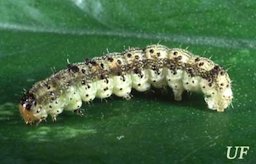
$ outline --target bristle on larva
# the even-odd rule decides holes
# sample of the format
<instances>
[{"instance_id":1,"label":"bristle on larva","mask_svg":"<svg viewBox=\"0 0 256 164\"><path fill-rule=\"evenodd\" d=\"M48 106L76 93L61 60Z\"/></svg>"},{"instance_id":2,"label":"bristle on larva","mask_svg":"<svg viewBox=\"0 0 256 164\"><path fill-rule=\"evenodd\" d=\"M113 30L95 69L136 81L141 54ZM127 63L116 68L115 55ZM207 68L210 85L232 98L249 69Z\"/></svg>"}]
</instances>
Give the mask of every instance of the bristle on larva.
<instances>
[{"instance_id":1,"label":"bristle on larva","mask_svg":"<svg viewBox=\"0 0 256 164\"><path fill-rule=\"evenodd\" d=\"M78 111L82 105L82 101L89 102L96 98L105 98L109 97L113 94L126 99L131 99L130 95L132 88L140 92L148 91L151 87L157 88L170 87L174 94L174 99L178 101L182 100L182 93L185 91L198 92L202 92L209 109L217 110L218 112L222 112L231 104L233 96L231 88L231 81L228 74L223 68L206 58L194 55L184 49L172 48L168 48L162 45L150 45L143 49L136 48L132 48L120 53L111 53L101 57L96 57L81 63L72 64L68 64L68 68L58 72L46 79L38 82L22 97L19 105L19 109L22 116L26 123L40 122L46 119L50 114L54 121L63 110Z\"/></svg>"}]
</instances>

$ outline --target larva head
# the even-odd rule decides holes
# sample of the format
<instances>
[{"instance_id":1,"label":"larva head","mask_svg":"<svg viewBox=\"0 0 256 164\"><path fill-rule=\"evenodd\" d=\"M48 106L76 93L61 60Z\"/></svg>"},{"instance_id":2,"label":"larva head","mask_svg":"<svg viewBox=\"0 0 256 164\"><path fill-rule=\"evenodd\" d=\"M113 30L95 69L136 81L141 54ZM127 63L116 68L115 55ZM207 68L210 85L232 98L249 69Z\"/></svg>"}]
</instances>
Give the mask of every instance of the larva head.
<instances>
[{"instance_id":1,"label":"larva head","mask_svg":"<svg viewBox=\"0 0 256 164\"><path fill-rule=\"evenodd\" d=\"M35 113L34 115L34 111L33 109L36 104L36 100L34 95L30 93L26 93L21 99L19 106L19 110L21 114L21 115L26 123L27 124L31 124L31 123L40 121L40 117L36 117Z\"/></svg>"}]
</instances>

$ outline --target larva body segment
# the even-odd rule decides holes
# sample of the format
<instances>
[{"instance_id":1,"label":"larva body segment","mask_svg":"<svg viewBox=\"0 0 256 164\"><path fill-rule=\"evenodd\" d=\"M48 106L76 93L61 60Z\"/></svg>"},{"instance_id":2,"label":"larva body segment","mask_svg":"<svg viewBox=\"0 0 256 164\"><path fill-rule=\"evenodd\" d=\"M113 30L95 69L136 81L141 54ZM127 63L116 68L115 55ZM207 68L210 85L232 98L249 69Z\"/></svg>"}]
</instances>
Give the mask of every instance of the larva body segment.
<instances>
[{"instance_id":1,"label":"larva body segment","mask_svg":"<svg viewBox=\"0 0 256 164\"><path fill-rule=\"evenodd\" d=\"M67 69L62 70L48 78L35 84L22 98L20 102L19 109L22 116L26 123L40 122L45 119L49 114L55 121L57 116L65 110L75 111L80 109L83 101L88 103L96 98L103 99L109 97L113 94L126 99L131 99L130 95L132 88L138 91L143 92L148 90L152 87L157 88L163 88L170 87L173 91L175 100L180 101L184 91L201 92L204 94L204 98L209 108L221 112L230 105L233 97L231 87L231 81L226 71L209 59L197 56L185 50L176 48L170 49L162 45L151 45L143 49L135 48L131 48L121 53L110 53L105 56L93 58L82 63L73 64L69 64Z\"/></svg>"},{"instance_id":2,"label":"larva body segment","mask_svg":"<svg viewBox=\"0 0 256 164\"><path fill-rule=\"evenodd\" d=\"M149 77L149 81L153 87L158 88L162 88L167 85L166 84L165 75L166 77L166 69L164 65L168 55L168 50L170 50L166 47L161 45L150 45L152 46L147 46L144 52L145 56L145 57L148 61L147 65Z\"/></svg>"},{"instance_id":3,"label":"larva body segment","mask_svg":"<svg viewBox=\"0 0 256 164\"><path fill-rule=\"evenodd\" d=\"M141 49L132 48L124 52L123 56L130 68L128 69L130 70L128 74L130 73L130 75L132 83L132 88L140 92L142 92L146 91L150 89L150 85L149 78L148 70L144 69L144 65L146 64L142 61L146 61L145 55Z\"/></svg>"},{"instance_id":4,"label":"larva body segment","mask_svg":"<svg viewBox=\"0 0 256 164\"><path fill-rule=\"evenodd\" d=\"M169 87L171 87L173 91L174 95L174 99L179 102L182 98L182 93L183 93L185 89L185 85L182 83L187 80L184 79L184 74L186 74L186 70L184 70L188 62L192 55L188 52L182 49L175 48L170 50L169 51L168 56L168 60L172 61L174 62L170 62L169 70L168 68L167 71L166 79L168 83Z\"/></svg>"}]
</instances>

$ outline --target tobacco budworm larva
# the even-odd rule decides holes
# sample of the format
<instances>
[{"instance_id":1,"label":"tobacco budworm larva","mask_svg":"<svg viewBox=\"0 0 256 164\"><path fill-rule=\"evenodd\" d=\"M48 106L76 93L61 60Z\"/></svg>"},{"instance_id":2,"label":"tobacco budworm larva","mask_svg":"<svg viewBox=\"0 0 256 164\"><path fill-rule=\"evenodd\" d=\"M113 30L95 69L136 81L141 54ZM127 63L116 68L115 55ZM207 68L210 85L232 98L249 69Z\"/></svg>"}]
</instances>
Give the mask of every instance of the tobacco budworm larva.
<instances>
[{"instance_id":1,"label":"tobacco budworm larva","mask_svg":"<svg viewBox=\"0 0 256 164\"><path fill-rule=\"evenodd\" d=\"M101 57L96 57L81 63L73 64L69 64L67 69L62 70L48 78L42 81L37 82L22 98L20 102L19 109L22 116L26 123L40 122L45 119L49 114L55 121L57 116L64 110L79 111L83 101L87 102L91 101L95 98L106 98L114 94L119 97L130 99L130 93L132 88L141 92L149 90L151 86L158 88L162 88L168 86L173 89L174 99L178 101L182 99L183 90L196 92L198 91L204 93L204 98L208 106L208 108L222 112L230 105L233 97L231 87L231 81L228 74L224 69L207 58L196 56L185 50L176 48L170 49L162 45L151 45L143 49L135 48L131 48L121 53L111 53Z\"/></svg>"}]
</instances>

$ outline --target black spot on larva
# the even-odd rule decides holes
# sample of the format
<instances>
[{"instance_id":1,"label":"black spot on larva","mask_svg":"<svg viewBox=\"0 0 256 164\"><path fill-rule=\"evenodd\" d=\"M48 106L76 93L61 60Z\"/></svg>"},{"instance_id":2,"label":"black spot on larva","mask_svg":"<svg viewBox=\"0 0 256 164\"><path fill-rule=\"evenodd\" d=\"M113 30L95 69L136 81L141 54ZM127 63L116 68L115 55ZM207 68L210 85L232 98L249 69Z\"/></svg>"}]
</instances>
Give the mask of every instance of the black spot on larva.
<instances>
[{"instance_id":1,"label":"black spot on larva","mask_svg":"<svg viewBox=\"0 0 256 164\"><path fill-rule=\"evenodd\" d=\"M56 102L55 100L55 104L58 104L57 100Z\"/></svg>"},{"instance_id":2,"label":"black spot on larva","mask_svg":"<svg viewBox=\"0 0 256 164\"><path fill-rule=\"evenodd\" d=\"M152 49L149 50L150 53L154 53L154 50Z\"/></svg>"},{"instance_id":3,"label":"black spot on larva","mask_svg":"<svg viewBox=\"0 0 256 164\"><path fill-rule=\"evenodd\" d=\"M195 83L194 79L193 81L192 79L192 83Z\"/></svg>"},{"instance_id":4,"label":"black spot on larva","mask_svg":"<svg viewBox=\"0 0 256 164\"><path fill-rule=\"evenodd\" d=\"M218 74L220 71L220 67L218 65L214 66L214 67L211 71L212 75L218 75Z\"/></svg>"},{"instance_id":5,"label":"black spot on larva","mask_svg":"<svg viewBox=\"0 0 256 164\"><path fill-rule=\"evenodd\" d=\"M173 51L173 55L175 55L175 56L179 53L175 51L174 53Z\"/></svg>"},{"instance_id":6,"label":"black spot on larva","mask_svg":"<svg viewBox=\"0 0 256 164\"><path fill-rule=\"evenodd\" d=\"M141 86L140 82L138 85L139 86Z\"/></svg>"},{"instance_id":7,"label":"black spot on larva","mask_svg":"<svg viewBox=\"0 0 256 164\"><path fill-rule=\"evenodd\" d=\"M51 86L47 85L47 88L48 90L51 89Z\"/></svg>"},{"instance_id":8,"label":"black spot on larva","mask_svg":"<svg viewBox=\"0 0 256 164\"><path fill-rule=\"evenodd\" d=\"M118 71L117 74L119 76L123 75L122 74L121 71Z\"/></svg>"},{"instance_id":9,"label":"black spot on larva","mask_svg":"<svg viewBox=\"0 0 256 164\"><path fill-rule=\"evenodd\" d=\"M220 67L217 65L215 65L213 69L218 70L219 70Z\"/></svg>"},{"instance_id":10,"label":"black spot on larva","mask_svg":"<svg viewBox=\"0 0 256 164\"><path fill-rule=\"evenodd\" d=\"M153 80L154 84L156 81L157 80Z\"/></svg>"},{"instance_id":11,"label":"black spot on larva","mask_svg":"<svg viewBox=\"0 0 256 164\"><path fill-rule=\"evenodd\" d=\"M92 87L89 85L87 85L87 88L90 89Z\"/></svg>"},{"instance_id":12,"label":"black spot on larva","mask_svg":"<svg viewBox=\"0 0 256 164\"><path fill-rule=\"evenodd\" d=\"M174 70L175 69L175 65L173 64L169 64L168 67L170 70Z\"/></svg>"},{"instance_id":13,"label":"black spot on larva","mask_svg":"<svg viewBox=\"0 0 256 164\"><path fill-rule=\"evenodd\" d=\"M104 64L102 62L100 65L103 70L104 68Z\"/></svg>"},{"instance_id":14,"label":"black spot on larva","mask_svg":"<svg viewBox=\"0 0 256 164\"><path fill-rule=\"evenodd\" d=\"M177 85L175 85L175 88L177 88Z\"/></svg>"},{"instance_id":15,"label":"black spot on larva","mask_svg":"<svg viewBox=\"0 0 256 164\"><path fill-rule=\"evenodd\" d=\"M190 82L186 82L186 85L190 84L188 83Z\"/></svg>"},{"instance_id":16,"label":"black spot on larva","mask_svg":"<svg viewBox=\"0 0 256 164\"><path fill-rule=\"evenodd\" d=\"M83 69L81 70L84 75L85 73L85 69Z\"/></svg>"},{"instance_id":17,"label":"black spot on larva","mask_svg":"<svg viewBox=\"0 0 256 164\"><path fill-rule=\"evenodd\" d=\"M212 96L213 95L216 93L212 92Z\"/></svg>"},{"instance_id":18,"label":"black spot on larva","mask_svg":"<svg viewBox=\"0 0 256 164\"><path fill-rule=\"evenodd\" d=\"M86 98L87 97L90 95L86 94Z\"/></svg>"},{"instance_id":19,"label":"black spot on larva","mask_svg":"<svg viewBox=\"0 0 256 164\"><path fill-rule=\"evenodd\" d=\"M157 55L159 58L161 56L160 52L158 52Z\"/></svg>"},{"instance_id":20,"label":"black spot on larva","mask_svg":"<svg viewBox=\"0 0 256 164\"><path fill-rule=\"evenodd\" d=\"M123 75L123 82L127 81L126 80L126 79Z\"/></svg>"},{"instance_id":21,"label":"black spot on larva","mask_svg":"<svg viewBox=\"0 0 256 164\"><path fill-rule=\"evenodd\" d=\"M93 65L91 66L96 66L97 65L96 61L92 60L89 60L88 63L89 64Z\"/></svg>"},{"instance_id":22,"label":"black spot on larva","mask_svg":"<svg viewBox=\"0 0 256 164\"><path fill-rule=\"evenodd\" d=\"M151 68L152 70L156 71L157 70L157 66L156 65L152 65Z\"/></svg>"},{"instance_id":23,"label":"black spot on larva","mask_svg":"<svg viewBox=\"0 0 256 164\"><path fill-rule=\"evenodd\" d=\"M182 59L182 56L179 56L174 59L177 61Z\"/></svg>"},{"instance_id":24,"label":"black spot on larva","mask_svg":"<svg viewBox=\"0 0 256 164\"><path fill-rule=\"evenodd\" d=\"M224 83L219 84L222 86L224 86Z\"/></svg>"},{"instance_id":25,"label":"black spot on larva","mask_svg":"<svg viewBox=\"0 0 256 164\"><path fill-rule=\"evenodd\" d=\"M52 108L51 104L50 106L49 104L49 108Z\"/></svg>"},{"instance_id":26,"label":"black spot on larva","mask_svg":"<svg viewBox=\"0 0 256 164\"><path fill-rule=\"evenodd\" d=\"M73 72L74 73L79 72L79 70L78 66L70 64L68 64L68 67L67 65L69 72Z\"/></svg>"},{"instance_id":27,"label":"black spot on larva","mask_svg":"<svg viewBox=\"0 0 256 164\"><path fill-rule=\"evenodd\" d=\"M174 70L173 75L176 75L178 73L175 71Z\"/></svg>"},{"instance_id":28,"label":"black spot on larva","mask_svg":"<svg viewBox=\"0 0 256 164\"><path fill-rule=\"evenodd\" d=\"M98 65L96 61L91 61L90 63L94 66Z\"/></svg>"},{"instance_id":29,"label":"black spot on larva","mask_svg":"<svg viewBox=\"0 0 256 164\"><path fill-rule=\"evenodd\" d=\"M52 92L49 92L50 97L51 96L54 96L54 92L50 91Z\"/></svg>"},{"instance_id":30,"label":"black spot on larva","mask_svg":"<svg viewBox=\"0 0 256 164\"><path fill-rule=\"evenodd\" d=\"M109 82L109 81L106 77L105 82L107 85Z\"/></svg>"},{"instance_id":31,"label":"black spot on larva","mask_svg":"<svg viewBox=\"0 0 256 164\"><path fill-rule=\"evenodd\" d=\"M194 72L192 68L188 68L187 71L192 77L194 74Z\"/></svg>"},{"instance_id":32,"label":"black spot on larva","mask_svg":"<svg viewBox=\"0 0 256 164\"><path fill-rule=\"evenodd\" d=\"M139 72L139 69L137 68L136 68L132 71L136 74L140 73Z\"/></svg>"},{"instance_id":33,"label":"black spot on larva","mask_svg":"<svg viewBox=\"0 0 256 164\"><path fill-rule=\"evenodd\" d=\"M207 87L203 86L201 87L205 89Z\"/></svg>"},{"instance_id":34,"label":"black spot on larva","mask_svg":"<svg viewBox=\"0 0 256 164\"><path fill-rule=\"evenodd\" d=\"M100 79L104 79L105 77L104 73L103 75L102 73L100 76Z\"/></svg>"},{"instance_id":35,"label":"black spot on larva","mask_svg":"<svg viewBox=\"0 0 256 164\"><path fill-rule=\"evenodd\" d=\"M212 87L212 83L209 83L208 86L211 87Z\"/></svg>"},{"instance_id":36,"label":"black spot on larva","mask_svg":"<svg viewBox=\"0 0 256 164\"><path fill-rule=\"evenodd\" d=\"M224 76L222 75L224 75L224 71L220 71L220 75Z\"/></svg>"},{"instance_id":37,"label":"black spot on larva","mask_svg":"<svg viewBox=\"0 0 256 164\"><path fill-rule=\"evenodd\" d=\"M107 60L111 62L113 62L114 59L112 57L108 57Z\"/></svg>"},{"instance_id":38,"label":"black spot on larva","mask_svg":"<svg viewBox=\"0 0 256 164\"><path fill-rule=\"evenodd\" d=\"M227 84L226 86L228 89L229 85L229 84Z\"/></svg>"},{"instance_id":39,"label":"black spot on larva","mask_svg":"<svg viewBox=\"0 0 256 164\"><path fill-rule=\"evenodd\" d=\"M204 64L204 62L200 62L199 65L199 66L203 66Z\"/></svg>"},{"instance_id":40,"label":"black spot on larva","mask_svg":"<svg viewBox=\"0 0 256 164\"><path fill-rule=\"evenodd\" d=\"M136 54L135 59L138 60L139 58L138 54L137 56Z\"/></svg>"},{"instance_id":41,"label":"black spot on larva","mask_svg":"<svg viewBox=\"0 0 256 164\"><path fill-rule=\"evenodd\" d=\"M121 60L118 59L117 62L120 66L122 64Z\"/></svg>"},{"instance_id":42,"label":"black spot on larva","mask_svg":"<svg viewBox=\"0 0 256 164\"><path fill-rule=\"evenodd\" d=\"M124 90L122 89L124 88L120 88L120 91Z\"/></svg>"},{"instance_id":43,"label":"black spot on larva","mask_svg":"<svg viewBox=\"0 0 256 164\"><path fill-rule=\"evenodd\" d=\"M127 56L129 58L133 55L130 53L128 53Z\"/></svg>"},{"instance_id":44,"label":"black spot on larva","mask_svg":"<svg viewBox=\"0 0 256 164\"><path fill-rule=\"evenodd\" d=\"M56 99L53 97L51 97L51 101L54 101Z\"/></svg>"},{"instance_id":45,"label":"black spot on larva","mask_svg":"<svg viewBox=\"0 0 256 164\"><path fill-rule=\"evenodd\" d=\"M104 88L104 91L107 91L108 89L108 87Z\"/></svg>"},{"instance_id":46,"label":"black spot on larva","mask_svg":"<svg viewBox=\"0 0 256 164\"><path fill-rule=\"evenodd\" d=\"M200 60L200 58L198 56L195 60L195 62L201 61Z\"/></svg>"},{"instance_id":47,"label":"black spot on larva","mask_svg":"<svg viewBox=\"0 0 256 164\"><path fill-rule=\"evenodd\" d=\"M85 80L82 80L81 83L83 85L85 85Z\"/></svg>"}]
</instances>

